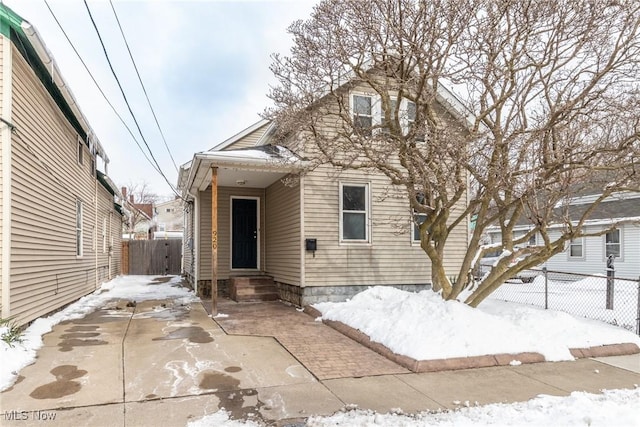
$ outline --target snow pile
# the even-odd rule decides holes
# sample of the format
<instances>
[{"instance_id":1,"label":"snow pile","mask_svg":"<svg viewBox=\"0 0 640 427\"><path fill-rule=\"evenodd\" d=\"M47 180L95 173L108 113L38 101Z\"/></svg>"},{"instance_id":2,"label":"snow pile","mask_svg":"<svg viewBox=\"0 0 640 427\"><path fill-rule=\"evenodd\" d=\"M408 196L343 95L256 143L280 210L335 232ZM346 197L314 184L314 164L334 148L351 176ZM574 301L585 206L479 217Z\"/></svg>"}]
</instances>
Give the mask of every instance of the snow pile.
<instances>
[{"instance_id":1,"label":"snow pile","mask_svg":"<svg viewBox=\"0 0 640 427\"><path fill-rule=\"evenodd\" d=\"M445 301L432 291L412 293L388 287L374 287L356 295L350 301L339 303L320 303L313 306L322 313L322 319L338 321L357 329L369 336L371 340L382 344L395 353L419 360L427 360L504 353L539 352L549 361L574 360L568 349L620 343L635 343L640 345L640 337L624 329L599 322L575 317L565 313L495 301L485 301L480 308L472 308L457 301Z\"/></svg>"},{"instance_id":2,"label":"snow pile","mask_svg":"<svg viewBox=\"0 0 640 427\"><path fill-rule=\"evenodd\" d=\"M208 415L199 419L188 422L187 427L261 427L261 425L249 420L245 421L241 421L231 420L227 411L223 409L215 413Z\"/></svg>"},{"instance_id":3,"label":"snow pile","mask_svg":"<svg viewBox=\"0 0 640 427\"><path fill-rule=\"evenodd\" d=\"M48 317L36 319L21 335L22 343L13 343L13 348L3 341L0 342L0 391L5 390L13 384L17 377L18 372L35 361L36 353L43 345L42 336L51 331L54 326L66 320L79 319L104 306L109 301L120 299L134 300L138 302L146 300L172 298L181 303L187 303L198 300L194 293L178 285L181 280L177 275L165 283L152 283L153 276L122 276L104 284L93 293L83 297L63 310Z\"/></svg>"},{"instance_id":4,"label":"snow pile","mask_svg":"<svg viewBox=\"0 0 640 427\"><path fill-rule=\"evenodd\" d=\"M450 426L543 426L548 425L606 427L613 425L628 426L640 426L640 389L630 390L606 390L601 394L593 394L581 392L575 392L566 397L549 396L543 395L526 402L510 404L493 404L437 413L421 413L414 416L398 414L380 414L373 412L360 410L337 413L328 417L310 417L307 423L307 427L323 427L336 426L364 427L383 426L387 427Z\"/></svg>"}]
</instances>

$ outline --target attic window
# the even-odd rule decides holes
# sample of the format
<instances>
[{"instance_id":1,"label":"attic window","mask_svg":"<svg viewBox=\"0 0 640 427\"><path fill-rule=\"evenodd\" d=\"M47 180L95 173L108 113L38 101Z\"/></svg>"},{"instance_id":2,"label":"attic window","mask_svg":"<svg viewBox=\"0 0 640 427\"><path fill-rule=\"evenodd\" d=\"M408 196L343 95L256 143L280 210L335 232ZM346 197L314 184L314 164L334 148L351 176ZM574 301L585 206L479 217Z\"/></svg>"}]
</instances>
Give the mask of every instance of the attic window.
<instances>
[{"instance_id":1,"label":"attic window","mask_svg":"<svg viewBox=\"0 0 640 427\"><path fill-rule=\"evenodd\" d=\"M372 97L363 95L353 95L352 100L353 122L354 127L359 134L365 136L370 136L373 123L373 118Z\"/></svg>"}]
</instances>

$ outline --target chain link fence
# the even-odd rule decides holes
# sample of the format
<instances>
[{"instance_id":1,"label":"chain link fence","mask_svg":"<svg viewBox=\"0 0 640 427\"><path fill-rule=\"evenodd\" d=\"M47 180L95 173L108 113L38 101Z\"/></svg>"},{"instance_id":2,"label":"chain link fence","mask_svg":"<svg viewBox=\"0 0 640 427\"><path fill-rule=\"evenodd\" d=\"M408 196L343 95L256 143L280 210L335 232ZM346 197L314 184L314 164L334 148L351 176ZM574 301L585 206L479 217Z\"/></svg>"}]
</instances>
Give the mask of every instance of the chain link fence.
<instances>
[{"instance_id":1,"label":"chain link fence","mask_svg":"<svg viewBox=\"0 0 640 427\"><path fill-rule=\"evenodd\" d=\"M616 277L611 270L606 275L589 275L547 270L543 268L539 270L531 270L533 279L528 283L520 279L512 279L493 292L490 298L504 301L537 306L542 308L560 311L587 318L606 322L626 329L640 335L640 279L632 279Z\"/></svg>"}]
</instances>

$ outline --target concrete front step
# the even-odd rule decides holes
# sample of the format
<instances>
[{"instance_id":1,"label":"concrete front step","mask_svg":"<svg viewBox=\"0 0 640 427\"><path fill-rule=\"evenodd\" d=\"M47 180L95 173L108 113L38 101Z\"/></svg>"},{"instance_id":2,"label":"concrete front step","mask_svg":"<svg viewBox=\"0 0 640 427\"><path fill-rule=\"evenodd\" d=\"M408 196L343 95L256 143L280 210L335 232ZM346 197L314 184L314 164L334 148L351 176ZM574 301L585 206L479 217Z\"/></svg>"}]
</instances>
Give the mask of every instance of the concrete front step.
<instances>
[{"instance_id":1,"label":"concrete front step","mask_svg":"<svg viewBox=\"0 0 640 427\"><path fill-rule=\"evenodd\" d=\"M234 277L230 278L230 295L232 299L238 302L253 301L273 301L279 299L279 294L272 277L260 275L262 276L248 276Z\"/></svg>"}]
</instances>

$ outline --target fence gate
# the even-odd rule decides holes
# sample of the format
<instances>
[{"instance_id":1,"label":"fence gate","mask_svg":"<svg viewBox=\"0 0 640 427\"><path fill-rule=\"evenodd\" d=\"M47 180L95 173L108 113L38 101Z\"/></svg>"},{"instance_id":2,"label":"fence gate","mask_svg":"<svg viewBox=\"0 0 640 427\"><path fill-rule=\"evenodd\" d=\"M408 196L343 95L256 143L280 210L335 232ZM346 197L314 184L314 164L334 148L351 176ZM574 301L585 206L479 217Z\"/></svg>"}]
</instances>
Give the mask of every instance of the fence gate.
<instances>
[{"instance_id":1,"label":"fence gate","mask_svg":"<svg viewBox=\"0 0 640 427\"><path fill-rule=\"evenodd\" d=\"M165 240L137 240L123 241L123 274L136 275L179 275L181 272L181 261L182 241L177 239L169 239Z\"/></svg>"}]
</instances>

